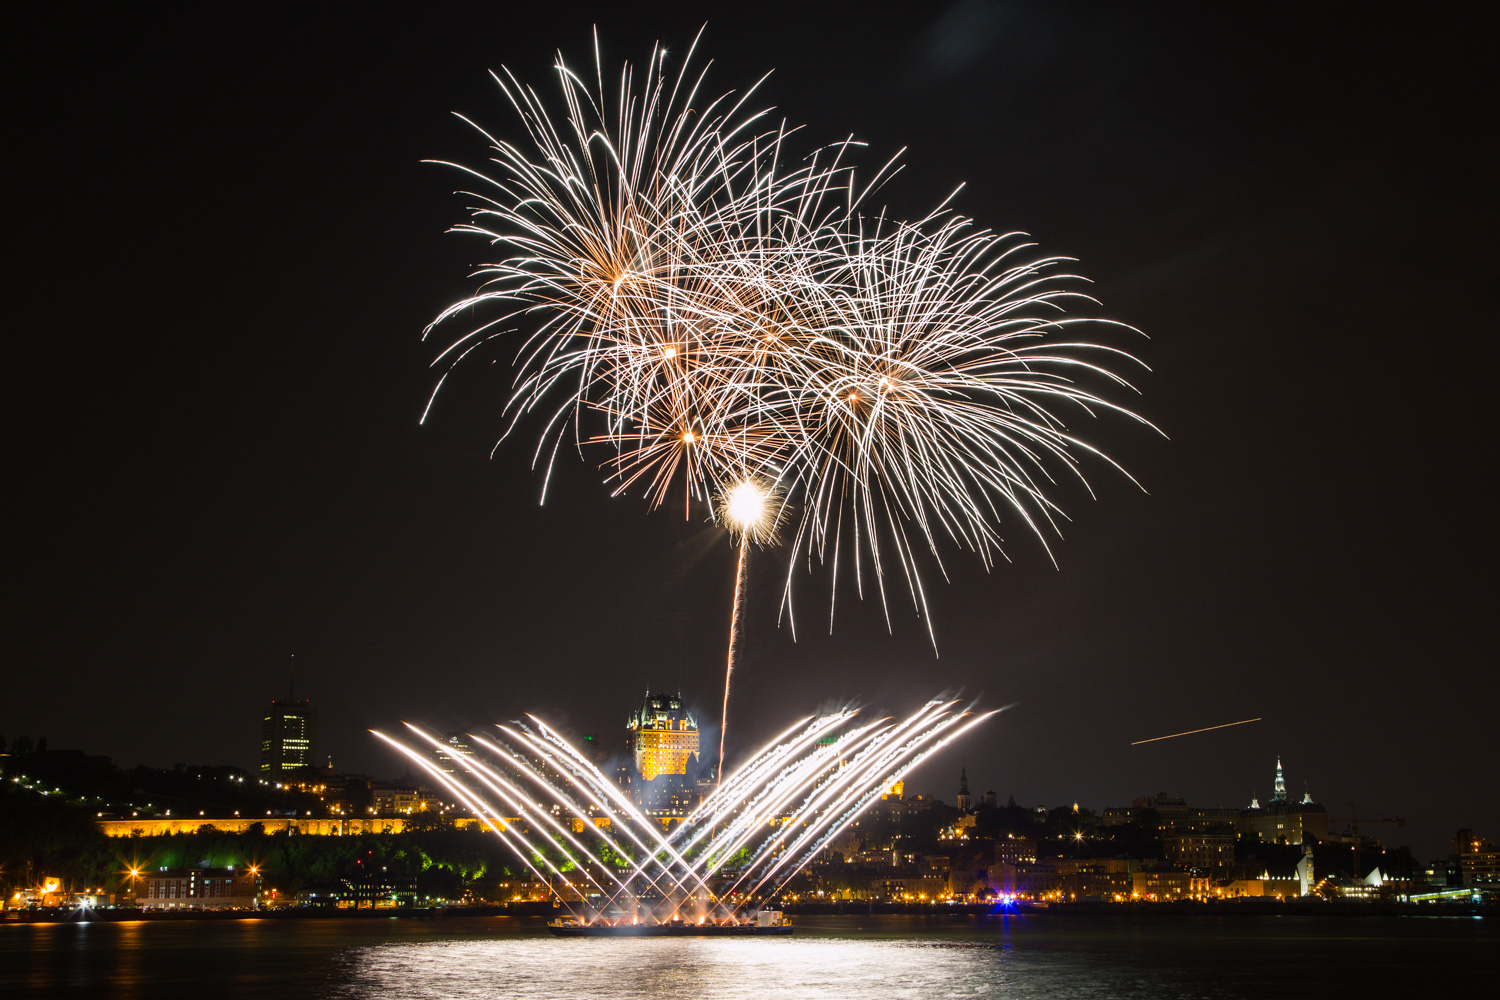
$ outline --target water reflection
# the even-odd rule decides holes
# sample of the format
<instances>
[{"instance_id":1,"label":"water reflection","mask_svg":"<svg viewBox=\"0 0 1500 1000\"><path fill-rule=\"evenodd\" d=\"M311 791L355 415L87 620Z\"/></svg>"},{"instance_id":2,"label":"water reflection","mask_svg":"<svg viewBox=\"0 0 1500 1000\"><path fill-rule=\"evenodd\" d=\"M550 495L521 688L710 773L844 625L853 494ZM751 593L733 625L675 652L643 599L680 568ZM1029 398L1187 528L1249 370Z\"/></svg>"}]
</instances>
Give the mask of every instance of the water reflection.
<instances>
[{"instance_id":1,"label":"water reflection","mask_svg":"<svg viewBox=\"0 0 1500 1000\"><path fill-rule=\"evenodd\" d=\"M726 998L781 996L807 998L1029 996L1006 981L1006 959L992 947L973 944L938 947L913 942L795 939L538 939L389 946L364 949L350 956L345 997L367 997L393 994L420 998L573 997L689 997Z\"/></svg>"},{"instance_id":2,"label":"water reflection","mask_svg":"<svg viewBox=\"0 0 1500 1000\"><path fill-rule=\"evenodd\" d=\"M1181 998L1380 997L1490 992L1500 975L1500 922L1495 919L1118 916L1015 917L993 922L923 917L805 917L791 939L556 939L538 921L514 918L400 919L196 920L108 924L0 925L0 998L106 997L119 1000L195 997L296 999L305 998L605 998L667 997L694 1000L748 998L997 997L1009 1000L1121 997Z\"/></svg>"}]
</instances>

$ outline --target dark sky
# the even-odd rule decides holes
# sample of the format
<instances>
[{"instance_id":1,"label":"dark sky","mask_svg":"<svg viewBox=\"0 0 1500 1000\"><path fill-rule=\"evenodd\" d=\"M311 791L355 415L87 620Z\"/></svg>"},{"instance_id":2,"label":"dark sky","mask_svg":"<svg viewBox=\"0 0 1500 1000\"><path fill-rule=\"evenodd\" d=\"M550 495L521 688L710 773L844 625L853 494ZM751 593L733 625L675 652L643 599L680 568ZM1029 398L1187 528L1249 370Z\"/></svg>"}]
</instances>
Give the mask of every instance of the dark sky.
<instances>
[{"instance_id":1,"label":"dark sky","mask_svg":"<svg viewBox=\"0 0 1500 1000\"><path fill-rule=\"evenodd\" d=\"M717 715L734 551L707 521L608 496L590 459L566 456L545 507L525 435L490 453L508 380L500 365L464 371L419 428L432 377L422 326L467 290L485 245L443 231L464 217L457 177L423 158L481 162L485 145L452 111L513 137L517 126L485 71L505 63L550 96L553 51L587 66L595 22L609 63L644 59L654 38L682 53L705 16L713 91L740 88L774 69L760 96L819 143L852 134L871 143L870 165L906 146L907 169L884 193L896 215L918 215L964 182L957 207L990 228L1031 232L1045 252L1076 256L1108 315L1148 334L1131 345L1151 369L1134 404L1168 439L1114 421L1080 427L1136 475L1146 491L1095 465L1096 500L1068 486L1057 567L1015 527L1005 529L1013 562L988 572L956 550L930 593L940 657L915 614L842 597L830 636L826 579L798 576L798 641L776 623L784 554L754 556L732 742L742 747L821 704L855 701L903 712L944 689L1015 707L920 772L912 787L951 799L961 761L975 786L1028 804L1106 806L1163 790L1209 805L1267 797L1276 758L1337 816L1406 816L1396 840L1437 856L1460 825L1500 835L1490 720L1498 691L1488 632L1493 501L1480 485L1495 398L1480 346L1492 338L1496 152L1478 25L1322 5L1101 6L969 2L818 14L816 4L724 8L567 4L323 5L57 11L12 30L7 217L12 617L0 730L133 763L256 763L260 711L298 659L297 690L319 706L321 747L340 769L392 774L400 768L363 730L407 719L444 727L485 724L527 711L614 739L647 687L679 687L704 718ZM1255 716L1256 724L1132 748L1131 741Z\"/></svg>"}]
</instances>

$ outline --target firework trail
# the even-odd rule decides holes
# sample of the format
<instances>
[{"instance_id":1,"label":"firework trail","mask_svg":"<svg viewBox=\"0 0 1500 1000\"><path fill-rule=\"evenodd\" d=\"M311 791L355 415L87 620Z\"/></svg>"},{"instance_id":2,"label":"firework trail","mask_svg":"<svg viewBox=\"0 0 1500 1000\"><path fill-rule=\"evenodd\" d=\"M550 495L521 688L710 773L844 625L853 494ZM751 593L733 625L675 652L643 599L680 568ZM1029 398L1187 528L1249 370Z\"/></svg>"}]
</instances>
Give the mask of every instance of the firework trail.
<instances>
[{"instance_id":1,"label":"firework trail","mask_svg":"<svg viewBox=\"0 0 1500 1000\"><path fill-rule=\"evenodd\" d=\"M735 484L727 485L721 490L718 502L718 516L739 538L735 583L732 600L718 759L715 772L716 780L722 777L730 691L738 644L739 624L742 608L749 545L752 540L763 545L775 540L778 521L784 509L779 488L750 476Z\"/></svg>"}]
</instances>

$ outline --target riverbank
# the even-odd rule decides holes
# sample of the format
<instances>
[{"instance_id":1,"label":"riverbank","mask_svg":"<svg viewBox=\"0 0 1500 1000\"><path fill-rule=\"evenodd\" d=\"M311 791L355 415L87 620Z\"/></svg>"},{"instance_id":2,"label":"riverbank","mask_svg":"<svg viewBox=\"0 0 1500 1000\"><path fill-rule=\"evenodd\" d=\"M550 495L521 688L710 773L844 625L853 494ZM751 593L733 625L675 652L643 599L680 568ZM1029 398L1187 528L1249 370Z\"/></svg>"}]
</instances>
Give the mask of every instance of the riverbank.
<instances>
[{"instance_id":1,"label":"riverbank","mask_svg":"<svg viewBox=\"0 0 1500 1000\"><path fill-rule=\"evenodd\" d=\"M979 920L1007 915L1044 916L1130 916L1134 917L1227 916L1279 916L1368 917L1417 916L1437 917L1470 916L1500 917L1500 906L1440 903L1372 903L1318 900L1245 898L1204 902L1146 903L1079 902L1037 904L1022 902L999 906L992 904L874 903L852 901L787 903L779 907L790 916L905 916L950 917ZM447 920L480 917L551 917L566 911L559 905L546 901L461 907L399 907L351 909L302 907L206 910L153 910L137 908L42 908L2 911L0 919L6 922L57 923L141 921L359 919Z\"/></svg>"}]
</instances>

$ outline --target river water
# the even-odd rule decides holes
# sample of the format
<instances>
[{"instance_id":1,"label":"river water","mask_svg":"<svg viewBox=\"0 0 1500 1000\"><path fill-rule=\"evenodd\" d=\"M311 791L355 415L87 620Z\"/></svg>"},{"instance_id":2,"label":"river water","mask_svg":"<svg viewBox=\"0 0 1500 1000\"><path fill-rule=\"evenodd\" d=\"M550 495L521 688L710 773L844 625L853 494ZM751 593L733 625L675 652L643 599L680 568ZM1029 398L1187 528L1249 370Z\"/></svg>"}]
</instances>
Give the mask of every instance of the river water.
<instances>
[{"instance_id":1,"label":"river water","mask_svg":"<svg viewBox=\"0 0 1500 1000\"><path fill-rule=\"evenodd\" d=\"M0 925L0 998L96 997L123 1000L185 997L352 998L758 998L1122 998L1404 997L1454 991L1489 996L1500 981L1500 920L1494 917L1118 916L1042 915L983 920L910 916L803 917L793 938L770 939L554 939L538 918L225 920Z\"/></svg>"}]
</instances>

